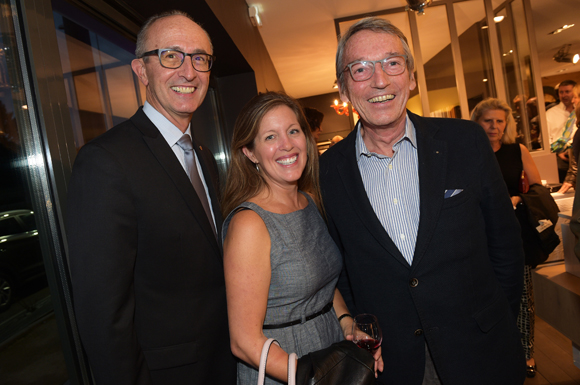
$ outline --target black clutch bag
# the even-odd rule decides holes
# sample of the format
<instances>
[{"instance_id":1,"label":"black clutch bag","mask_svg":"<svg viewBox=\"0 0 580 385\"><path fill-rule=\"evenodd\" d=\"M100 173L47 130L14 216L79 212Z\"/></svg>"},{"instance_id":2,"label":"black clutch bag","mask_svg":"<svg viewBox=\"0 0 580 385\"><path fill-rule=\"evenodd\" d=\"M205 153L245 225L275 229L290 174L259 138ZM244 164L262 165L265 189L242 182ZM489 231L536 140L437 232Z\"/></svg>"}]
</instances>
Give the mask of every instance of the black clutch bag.
<instances>
[{"instance_id":1,"label":"black clutch bag","mask_svg":"<svg viewBox=\"0 0 580 385\"><path fill-rule=\"evenodd\" d=\"M375 384L374 359L372 355L367 350L360 348L352 342L345 340L332 345L327 348L312 352L298 359L298 364L296 374L296 385L370 385Z\"/></svg>"}]
</instances>

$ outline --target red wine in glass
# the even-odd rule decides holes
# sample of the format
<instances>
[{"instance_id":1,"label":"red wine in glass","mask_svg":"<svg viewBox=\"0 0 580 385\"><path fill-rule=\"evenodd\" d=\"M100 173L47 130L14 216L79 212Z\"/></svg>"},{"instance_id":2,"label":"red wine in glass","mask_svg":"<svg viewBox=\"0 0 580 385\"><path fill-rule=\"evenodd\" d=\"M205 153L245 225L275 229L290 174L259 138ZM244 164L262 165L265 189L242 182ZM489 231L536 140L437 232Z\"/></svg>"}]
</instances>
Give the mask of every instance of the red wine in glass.
<instances>
[{"instance_id":1,"label":"red wine in glass","mask_svg":"<svg viewBox=\"0 0 580 385\"><path fill-rule=\"evenodd\" d=\"M375 350L380 346L381 342L382 341L374 339L372 338L367 338L359 340L355 343L361 348L363 348L371 352Z\"/></svg>"},{"instance_id":2,"label":"red wine in glass","mask_svg":"<svg viewBox=\"0 0 580 385\"><path fill-rule=\"evenodd\" d=\"M362 314L354 317L353 330L353 340L358 346L367 350L373 353L380 345L382 341L382 333L376 316L369 314Z\"/></svg>"}]
</instances>

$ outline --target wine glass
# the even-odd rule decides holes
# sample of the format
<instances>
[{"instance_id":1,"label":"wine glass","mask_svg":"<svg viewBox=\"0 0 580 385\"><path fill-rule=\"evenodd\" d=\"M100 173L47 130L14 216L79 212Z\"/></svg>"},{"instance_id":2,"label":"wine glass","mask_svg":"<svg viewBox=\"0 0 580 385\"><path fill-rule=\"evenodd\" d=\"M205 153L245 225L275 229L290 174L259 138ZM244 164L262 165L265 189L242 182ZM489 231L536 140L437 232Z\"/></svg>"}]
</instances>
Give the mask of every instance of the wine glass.
<instances>
[{"instance_id":1,"label":"wine glass","mask_svg":"<svg viewBox=\"0 0 580 385\"><path fill-rule=\"evenodd\" d=\"M357 344L360 348L364 348L372 353L379 347L382 341L382 334L377 317L371 314L360 314L354 318L352 335L353 333L353 342Z\"/></svg>"}]
</instances>

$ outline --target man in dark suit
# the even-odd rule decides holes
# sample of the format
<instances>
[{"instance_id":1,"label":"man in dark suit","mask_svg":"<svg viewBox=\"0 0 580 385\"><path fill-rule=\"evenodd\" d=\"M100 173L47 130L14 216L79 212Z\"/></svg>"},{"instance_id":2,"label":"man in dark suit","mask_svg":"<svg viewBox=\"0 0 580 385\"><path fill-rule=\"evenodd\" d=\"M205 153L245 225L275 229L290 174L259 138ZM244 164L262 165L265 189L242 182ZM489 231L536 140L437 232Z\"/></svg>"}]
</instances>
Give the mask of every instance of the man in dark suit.
<instances>
[{"instance_id":1,"label":"man in dark suit","mask_svg":"<svg viewBox=\"0 0 580 385\"><path fill-rule=\"evenodd\" d=\"M221 247L216 238L222 223L218 202L217 166L208 149L190 141L192 113L201 105L208 88L213 49L207 33L186 14L175 11L152 17L146 22L138 36L136 55L132 68L146 88L146 103L133 117L85 145L77 155L68 192L68 236L75 311L81 339L97 384L109 385L150 384L235 384L236 366L230 351Z\"/></svg>"},{"instance_id":2,"label":"man in dark suit","mask_svg":"<svg viewBox=\"0 0 580 385\"><path fill-rule=\"evenodd\" d=\"M514 385L524 383L525 363L516 318L522 287L523 253L518 224L503 179L486 135L479 126L465 120L423 118L406 111L406 103L416 84L413 76L414 62L405 37L395 26L381 19L367 18L353 25L340 40L336 62L337 76L341 98L351 103L361 117L353 132L321 156L321 183L329 230L344 255L344 270L338 285L352 313L375 313L383 332L382 352L386 370L378 378L378 383L414 385L429 384L457 385L474 384ZM345 317L340 320L344 330L352 320Z\"/></svg>"}]
</instances>

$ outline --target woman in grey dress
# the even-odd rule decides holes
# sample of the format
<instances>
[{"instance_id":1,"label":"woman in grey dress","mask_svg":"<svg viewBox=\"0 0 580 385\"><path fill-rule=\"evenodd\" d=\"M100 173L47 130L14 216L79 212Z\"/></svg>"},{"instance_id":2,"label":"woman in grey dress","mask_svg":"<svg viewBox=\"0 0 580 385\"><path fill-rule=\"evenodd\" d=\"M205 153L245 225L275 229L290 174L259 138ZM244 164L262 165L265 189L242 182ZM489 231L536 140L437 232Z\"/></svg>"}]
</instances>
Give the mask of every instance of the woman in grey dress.
<instances>
[{"instance_id":1,"label":"woman in grey dress","mask_svg":"<svg viewBox=\"0 0 580 385\"><path fill-rule=\"evenodd\" d=\"M342 266L341 254L328 233L321 212L321 203L318 182L318 159L316 146L301 109L295 100L283 94L269 92L255 97L242 111L236 123L232 144L232 158L222 204L225 219L222 235L224 242L224 263L232 353L242 360L238 365L238 384L256 385L261 348L267 338L274 337L281 345L271 347L267 363L267 384L281 384L287 379L288 353L295 352L299 357L344 339L352 329L352 320L336 285ZM375 355L381 369L380 350Z\"/></svg>"}]
</instances>

